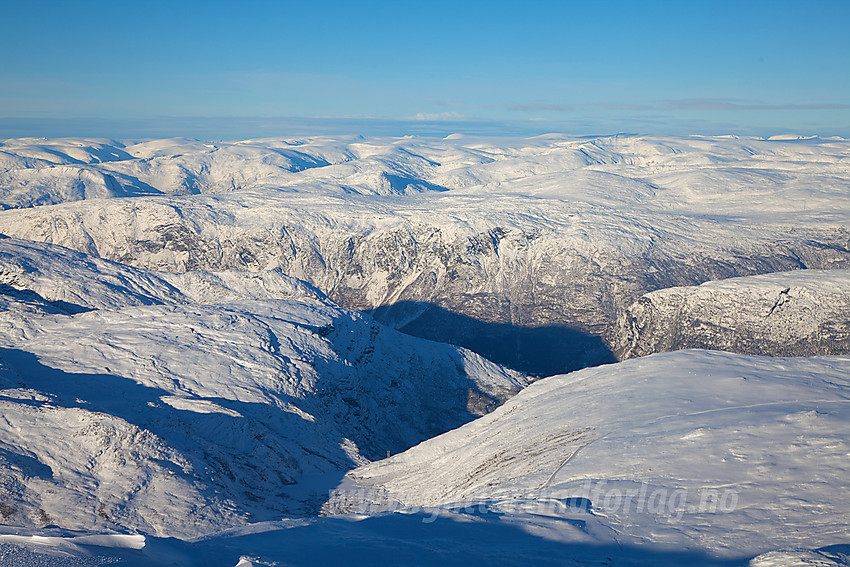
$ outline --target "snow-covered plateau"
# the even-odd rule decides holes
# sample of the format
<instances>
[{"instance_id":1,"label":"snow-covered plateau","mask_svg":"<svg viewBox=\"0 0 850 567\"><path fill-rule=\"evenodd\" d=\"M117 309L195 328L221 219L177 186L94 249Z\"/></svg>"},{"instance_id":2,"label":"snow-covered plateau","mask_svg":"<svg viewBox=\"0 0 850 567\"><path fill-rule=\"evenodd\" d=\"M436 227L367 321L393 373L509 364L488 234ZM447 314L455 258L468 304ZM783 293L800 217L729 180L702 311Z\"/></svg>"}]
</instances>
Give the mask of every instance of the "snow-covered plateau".
<instances>
[{"instance_id":1,"label":"snow-covered plateau","mask_svg":"<svg viewBox=\"0 0 850 567\"><path fill-rule=\"evenodd\" d=\"M699 286L675 287L654 291L643 296L624 312L608 340L619 359L688 348L701 348L770 356L809 356L829 354L850 354L850 270L800 270L706 282Z\"/></svg>"},{"instance_id":2,"label":"snow-covered plateau","mask_svg":"<svg viewBox=\"0 0 850 567\"><path fill-rule=\"evenodd\" d=\"M759 567L850 564L850 143L838 138L781 139L643 136L499 138L452 135L445 139L334 137L237 141L61 139L11 139L0 142L0 567L117 564L242 567L282 565L697 565Z\"/></svg>"}]
</instances>

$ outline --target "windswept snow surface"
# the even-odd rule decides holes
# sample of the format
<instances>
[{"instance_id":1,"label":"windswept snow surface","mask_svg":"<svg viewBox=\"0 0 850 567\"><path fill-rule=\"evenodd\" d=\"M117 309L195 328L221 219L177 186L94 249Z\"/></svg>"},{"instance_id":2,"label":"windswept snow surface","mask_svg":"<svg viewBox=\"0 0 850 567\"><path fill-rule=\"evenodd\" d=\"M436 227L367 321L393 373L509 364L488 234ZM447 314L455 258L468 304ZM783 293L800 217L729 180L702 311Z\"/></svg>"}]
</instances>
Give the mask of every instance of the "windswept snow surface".
<instances>
[{"instance_id":1,"label":"windswept snow surface","mask_svg":"<svg viewBox=\"0 0 850 567\"><path fill-rule=\"evenodd\" d=\"M850 542L850 357L768 358L707 351L689 350L656 355L544 379L534 383L491 414L388 459L366 465L350 472L327 507L328 512L392 509L445 510L499 519L547 539L704 552L725 557L747 557L778 550L815 549Z\"/></svg>"},{"instance_id":2,"label":"windswept snow surface","mask_svg":"<svg viewBox=\"0 0 850 567\"><path fill-rule=\"evenodd\" d=\"M395 453L489 411L525 385L525 378L465 350L404 335L357 313L341 309L312 287L276 272L156 274L94 258L55 246L4 238L0 242L0 519L4 524L35 527L53 524L69 529L131 530L153 535L191 537L226 527L293 514L315 514L340 476L354 466Z\"/></svg>"},{"instance_id":3,"label":"windswept snow surface","mask_svg":"<svg viewBox=\"0 0 850 567\"><path fill-rule=\"evenodd\" d=\"M0 202L11 209L0 212L0 233L60 245L96 256L155 271L280 269L315 286L343 307L374 311L378 319L414 335L466 345L491 358L537 374L553 374L615 359L601 339L625 309L645 293L665 287L695 285L709 280L804 268L850 268L850 142L840 139L769 140L727 137L660 138L637 136L580 138L553 135L530 138L337 138L273 139L226 142L177 139L137 141L7 139L0 148Z\"/></svg>"},{"instance_id":4,"label":"windswept snow surface","mask_svg":"<svg viewBox=\"0 0 850 567\"><path fill-rule=\"evenodd\" d=\"M631 358L648 354L687 348L703 348L775 356L810 356L828 354L850 354L850 270L800 270L714 281L697 286L667 288L646 294L626 310L613 331L610 342L618 358Z\"/></svg>"}]
</instances>

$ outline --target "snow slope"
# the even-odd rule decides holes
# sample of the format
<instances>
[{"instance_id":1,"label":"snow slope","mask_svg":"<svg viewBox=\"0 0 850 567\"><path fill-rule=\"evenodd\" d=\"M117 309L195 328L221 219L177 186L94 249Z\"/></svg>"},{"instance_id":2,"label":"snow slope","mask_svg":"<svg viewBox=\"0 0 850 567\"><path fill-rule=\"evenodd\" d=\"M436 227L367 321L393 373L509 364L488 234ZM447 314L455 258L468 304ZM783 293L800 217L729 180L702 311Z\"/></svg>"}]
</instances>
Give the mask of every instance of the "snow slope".
<instances>
[{"instance_id":1,"label":"snow slope","mask_svg":"<svg viewBox=\"0 0 850 567\"><path fill-rule=\"evenodd\" d=\"M618 357L631 358L652 353L688 348L705 348L752 354L778 356L810 356L824 354L850 354L850 270L799 270L786 272L708 282L699 286L667 288L646 294L630 307L619 320L609 341Z\"/></svg>"},{"instance_id":2,"label":"snow slope","mask_svg":"<svg viewBox=\"0 0 850 567\"><path fill-rule=\"evenodd\" d=\"M168 566L245 567L348 565L365 567L374 565L429 566L502 565L520 567L528 565L563 566L673 566L688 565L696 567L835 567L849 564L850 546L830 546L816 550L791 550L761 554L754 558L721 558L694 551L671 551L645 546L583 544L539 537L530 525L524 527L503 521L497 517L445 511L435 518L422 514L399 513L365 517L352 516L266 522L213 535L193 542L147 537L141 542L134 536L115 534L93 534L51 529L34 534L3 534L0 527L0 564L11 567L56 567L113 564L136 567Z\"/></svg>"},{"instance_id":3,"label":"snow slope","mask_svg":"<svg viewBox=\"0 0 850 567\"><path fill-rule=\"evenodd\" d=\"M539 380L489 415L392 457L357 468L344 478L326 509L328 516L255 523L185 541L146 536L143 541L112 534L57 529L0 531L0 557L12 565L104 564L206 566L345 565L512 565L641 566L678 565L740 567L838 566L850 564L847 425L850 413L850 359L843 357L780 359L686 349Z\"/></svg>"},{"instance_id":4,"label":"snow slope","mask_svg":"<svg viewBox=\"0 0 850 567\"><path fill-rule=\"evenodd\" d=\"M487 416L388 459L366 465L349 473L326 509L330 512L363 510L442 508L515 522L543 538L696 551L727 557L747 557L783 549L813 549L850 542L850 443L846 435L850 421L850 359L843 357L803 358L768 358L695 350L656 355L539 380Z\"/></svg>"},{"instance_id":5,"label":"snow slope","mask_svg":"<svg viewBox=\"0 0 850 567\"><path fill-rule=\"evenodd\" d=\"M534 138L364 139L354 137L200 142L180 139L137 143L82 140L7 140L0 149L6 156L5 206L22 207L38 202L57 204L0 211L0 233L64 246L93 255L156 271L280 269L317 287L343 307L375 311L375 317L408 333L470 346L492 358L543 375L614 360L600 339L626 308L648 291L718 279L803 268L832 269L849 266L850 142L836 139L781 140L717 137L658 138L634 136L575 138L554 135ZM58 168L74 168L112 177L130 197L71 201L86 195L42 196L41 186L25 177ZM543 344L566 346L541 353L533 350Z\"/></svg>"},{"instance_id":6,"label":"snow slope","mask_svg":"<svg viewBox=\"0 0 850 567\"><path fill-rule=\"evenodd\" d=\"M3 523L36 527L54 523L64 528L130 530L156 535L190 537L221 528L285 515L314 513L327 498L328 490L348 468L401 450L489 411L524 385L526 379L462 349L402 335L356 313L339 308L319 292L278 272L157 275L49 245L0 238L0 304L0 507Z\"/></svg>"}]
</instances>

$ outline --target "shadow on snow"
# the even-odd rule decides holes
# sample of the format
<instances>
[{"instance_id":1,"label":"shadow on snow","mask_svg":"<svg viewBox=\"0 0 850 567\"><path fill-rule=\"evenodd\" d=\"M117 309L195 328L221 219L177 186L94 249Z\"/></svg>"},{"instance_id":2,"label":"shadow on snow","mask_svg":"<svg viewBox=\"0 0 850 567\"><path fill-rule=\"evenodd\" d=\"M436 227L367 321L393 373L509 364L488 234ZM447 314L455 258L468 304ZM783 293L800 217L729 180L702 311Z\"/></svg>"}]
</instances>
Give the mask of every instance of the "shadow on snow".
<instances>
[{"instance_id":1,"label":"shadow on snow","mask_svg":"<svg viewBox=\"0 0 850 567\"><path fill-rule=\"evenodd\" d=\"M461 346L479 354L492 361L532 375L545 376L565 373L587 367L616 362L616 358L601 338L564 325L555 325L536 327L524 327L503 323L486 322L448 310L440 306L426 302L402 301L391 305L381 306L367 312L378 321L413 336Z\"/></svg>"}]
</instances>

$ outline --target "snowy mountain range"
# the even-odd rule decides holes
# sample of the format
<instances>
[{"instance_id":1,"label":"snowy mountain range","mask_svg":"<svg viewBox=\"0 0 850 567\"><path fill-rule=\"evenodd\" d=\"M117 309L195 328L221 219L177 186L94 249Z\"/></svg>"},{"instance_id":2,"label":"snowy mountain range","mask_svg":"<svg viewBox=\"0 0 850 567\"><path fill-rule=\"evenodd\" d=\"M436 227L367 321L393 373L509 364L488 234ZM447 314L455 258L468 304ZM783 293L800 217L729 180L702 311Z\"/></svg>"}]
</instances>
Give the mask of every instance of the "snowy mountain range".
<instances>
[{"instance_id":1,"label":"snowy mountain range","mask_svg":"<svg viewBox=\"0 0 850 567\"><path fill-rule=\"evenodd\" d=\"M5 139L0 149L0 564L251 565L322 564L344 555L348 564L467 564L470 556L495 564L847 565L850 554L848 439L850 375L850 142L842 139L666 138L640 136L501 138L452 135L445 139L334 137L238 141L57 139Z\"/></svg>"},{"instance_id":2,"label":"snowy mountain range","mask_svg":"<svg viewBox=\"0 0 850 567\"><path fill-rule=\"evenodd\" d=\"M558 136L518 139L452 137L448 140L331 138L255 140L231 143L163 140L131 144L101 140L8 140L0 147L3 163L0 201L12 209L0 212L0 233L55 244L140 268L171 271L276 269L314 285L342 307L374 311L376 319L420 337L450 341L525 371L546 375L613 360L610 347L600 340L625 309L647 292L725 278L799 269L850 268L848 176L850 145L846 140L768 140L723 138L654 138L627 136L578 139ZM32 180L41 175L51 179L43 185ZM545 351L544 343L560 345Z\"/></svg>"}]
</instances>

